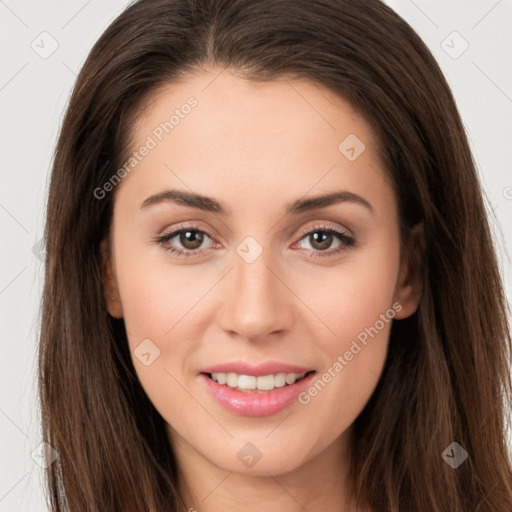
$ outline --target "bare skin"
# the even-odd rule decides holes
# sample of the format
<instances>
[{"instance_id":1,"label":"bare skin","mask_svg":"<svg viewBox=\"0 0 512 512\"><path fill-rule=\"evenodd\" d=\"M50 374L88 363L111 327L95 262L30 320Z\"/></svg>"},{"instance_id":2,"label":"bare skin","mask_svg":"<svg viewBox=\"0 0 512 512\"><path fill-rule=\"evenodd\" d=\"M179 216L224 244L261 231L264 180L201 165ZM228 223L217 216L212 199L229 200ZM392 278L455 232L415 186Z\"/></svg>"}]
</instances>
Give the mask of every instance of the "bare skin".
<instances>
[{"instance_id":1,"label":"bare skin","mask_svg":"<svg viewBox=\"0 0 512 512\"><path fill-rule=\"evenodd\" d=\"M201 512L278 510L284 512L311 510L359 512L350 498L348 455L350 427L368 401L382 373L392 322L410 316L417 309L422 285L406 254L400 258L397 200L377 154L375 136L369 125L347 102L321 86L308 82L273 81L261 85L242 80L228 70L213 69L196 73L154 95L133 129L132 151L142 147L150 135L157 143L115 189L114 215L109 241L111 252L104 251L105 288L111 316L124 318L135 368L143 388L168 425L169 436L183 474L186 503ZM291 363L332 375L327 385L305 403L296 402L274 415L255 417L241 416L225 409L210 396L198 375L203 367L234 360L258 363L269 359ZM146 198L170 189L210 196L225 206L226 213L205 211L168 200L140 208ZM343 190L363 198L371 208L355 200L344 200L324 207L285 214L286 207L296 201ZM158 141L153 131L193 95L198 104ZM137 347L147 338L161 353L147 367L135 354ZM344 357L365 328L383 324L356 355ZM237 455L248 442L256 446L262 457L249 468ZM184 227L204 233L201 244L178 234L164 242L156 239ZM262 251L250 264L236 251L239 246ZM354 240L353 244L321 230L331 228ZM185 257L165 250L171 247L197 255ZM422 235L420 230L413 232L412 245L418 245ZM345 363L338 372L332 368L340 355ZM345 146L338 147L351 133L358 137ZM357 138L366 145L362 153Z\"/></svg>"}]
</instances>

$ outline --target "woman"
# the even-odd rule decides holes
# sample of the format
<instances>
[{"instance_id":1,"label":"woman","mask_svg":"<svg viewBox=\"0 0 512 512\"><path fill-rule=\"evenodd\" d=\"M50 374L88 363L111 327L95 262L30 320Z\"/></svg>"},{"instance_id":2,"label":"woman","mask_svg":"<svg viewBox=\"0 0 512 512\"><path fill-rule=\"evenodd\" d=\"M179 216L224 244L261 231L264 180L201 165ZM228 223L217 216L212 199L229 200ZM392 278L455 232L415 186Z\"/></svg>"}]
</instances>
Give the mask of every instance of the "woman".
<instances>
[{"instance_id":1,"label":"woman","mask_svg":"<svg viewBox=\"0 0 512 512\"><path fill-rule=\"evenodd\" d=\"M52 171L46 228L46 273L40 353L40 384L44 438L60 455L47 471L51 510L131 511L308 510L454 512L512 510L512 467L506 442L507 410L511 403L510 343L504 295L475 167L454 99L433 57L414 31L392 10L376 0L275 1L139 0L120 15L95 44L78 78L61 130Z\"/></svg>"}]
</instances>

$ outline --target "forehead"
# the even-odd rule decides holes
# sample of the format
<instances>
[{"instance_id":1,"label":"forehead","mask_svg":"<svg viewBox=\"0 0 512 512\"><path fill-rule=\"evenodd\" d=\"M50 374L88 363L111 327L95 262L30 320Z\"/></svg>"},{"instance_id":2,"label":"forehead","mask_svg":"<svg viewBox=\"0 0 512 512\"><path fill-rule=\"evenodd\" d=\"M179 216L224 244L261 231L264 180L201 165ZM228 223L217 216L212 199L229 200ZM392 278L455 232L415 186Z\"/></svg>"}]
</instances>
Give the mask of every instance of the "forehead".
<instances>
[{"instance_id":1,"label":"forehead","mask_svg":"<svg viewBox=\"0 0 512 512\"><path fill-rule=\"evenodd\" d=\"M191 111L185 106L192 97L197 103L197 107L193 108L190 124L194 124L194 131L205 140L224 135L235 137L236 133L226 133L227 129L237 126L243 133L258 133L259 138L266 134L270 139L275 133L284 138L288 132L293 138L318 142L318 138L329 134L326 143L339 139L349 129L368 144L376 148L377 140L369 125L349 102L323 85L306 80L283 77L269 82L256 82L242 78L229 69L212 68L186 75L180 81L162 86L147 99L132 133L139 136L149 133L160 124L170 120L175 112L183 120ZM173 123L175 129L180 122L175 114ZM200 121L194 122L193 117L201 117ZM214 133L208 128L217 128ZM188 110L184 114L181 109Z\"/></svg>"},{"instance_id":2,"label":"forehead","mask_svg":"<svg viewBox=\"0 0 512 512\"><path fill-rule=\"evenodd\" d=\"M280 191L283 200L288 193L293 197L307 194L309 190L320 193L341 184L359 193L377 187L382 193L392 194L378 155L378 142L369 124L347 101L321 85L307 81L282 79L269 82L246 81L228 70L214 69L190 74L178 82L162 87L150 97L131 130L130 155L146 146L151 147L136 163L124 181L131 182L141 194L148 194L170 182L206 195L224 196L231 190L247 195L262 194L268 198L269 190Z\"/></svg>"}]
</instances>

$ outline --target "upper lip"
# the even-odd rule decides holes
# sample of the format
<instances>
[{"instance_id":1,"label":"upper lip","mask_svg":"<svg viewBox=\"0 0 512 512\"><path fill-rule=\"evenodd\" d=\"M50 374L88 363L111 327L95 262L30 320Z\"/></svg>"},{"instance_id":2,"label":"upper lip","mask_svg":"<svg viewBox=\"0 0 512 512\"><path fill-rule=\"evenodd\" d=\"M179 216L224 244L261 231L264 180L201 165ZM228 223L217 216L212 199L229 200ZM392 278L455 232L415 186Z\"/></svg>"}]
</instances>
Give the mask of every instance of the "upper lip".
<instances>
[{"instance_id":1,"label":"upper lip","mask_svg":"<svg viewBox=\"0 0 512 512\"><path fill-rule=\"evenodd\" d=\"M201 373L236 373L240 375L261 376L282 373L295 373L300 374L312 371L314 369L276 361L266 361L258 364L241 361L232 361L230 362L222 363L215 365L206 367L201 370Z\"/></svg>"}]
</instances>

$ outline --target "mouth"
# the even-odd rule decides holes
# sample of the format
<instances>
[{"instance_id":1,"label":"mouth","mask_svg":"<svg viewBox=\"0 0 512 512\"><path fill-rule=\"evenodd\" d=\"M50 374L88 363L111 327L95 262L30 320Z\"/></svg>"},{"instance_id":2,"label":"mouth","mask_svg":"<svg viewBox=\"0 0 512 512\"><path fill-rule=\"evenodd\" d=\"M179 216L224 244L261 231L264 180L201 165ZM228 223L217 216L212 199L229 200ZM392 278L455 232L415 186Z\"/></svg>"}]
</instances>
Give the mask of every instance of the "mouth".
<instances>
[{"instance_id":1,"label":"mouth","mask_svg":"<svg viewBox=\"0 0 512 512\"><path fill-rule=\"evenodd\" d=\"M262 375L257 376L230 372L224 373L222 372L202 373L207 377L220 385L240 392L257 394L266 393L278 389L287 387L299 382L307 377L311 374L316 373L314 369L303 373L281 373Z\"/></svg>"},{"instance_id":2,"label":"mouth","mask_svg":"<svg viewBox=\"0 0 512 512\"><path fill-rule=\"evenodd\" d=\"M232 372L204 371L199 374L200 379L203 383L206 391L214 400L228 411L237 415L253 417L262 417L276 414L290 407L298 400L298 396L309 386L314 378L316 371L297 367L289 367L288 372L270 373L261 369L253 372L260 375L250 375L248 369L246 374L240 374ZM292 369L301 371L301 373L291 372Z\"/></svg>"}]
</instances>

